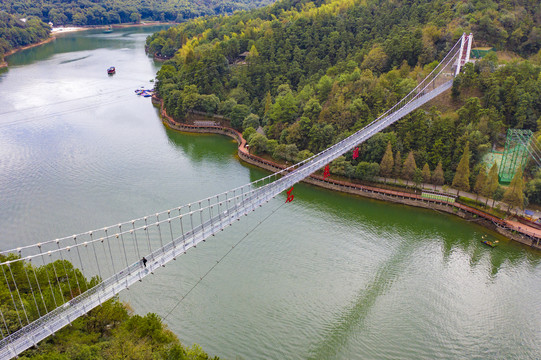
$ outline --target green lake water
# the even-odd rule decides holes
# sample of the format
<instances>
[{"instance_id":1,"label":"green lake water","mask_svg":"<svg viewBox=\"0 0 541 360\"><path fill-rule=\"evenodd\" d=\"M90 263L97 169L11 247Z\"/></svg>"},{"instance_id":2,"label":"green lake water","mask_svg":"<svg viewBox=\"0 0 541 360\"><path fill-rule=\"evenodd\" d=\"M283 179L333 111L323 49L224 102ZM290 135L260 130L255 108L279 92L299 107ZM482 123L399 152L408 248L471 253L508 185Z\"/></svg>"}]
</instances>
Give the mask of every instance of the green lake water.
<instances>
[{"instance_id":1,"label":"green lake water","mask_svg":"<svg viewBox=\"0 0 541 360\"><path fill-rule=\"evenodd\" d=\"M474 223L441 213L354 197L300 184L294 186L295 201L285 204L284 194L120 295L137 313L156 312L185 345L200 344L207 353L229 359L541 359L541 253L499 237L500 246L493 249L480 243L481 236L498 237ZM150 88L159 65L144 53L144 38L159 28L130 28L106 34L96 30L62 35L51 43L15 54L7 59L10 66L0 74L0 245L3 249L44 241L107 226L182 205L250 182L268 174L238 161L235 142L223 136L182 134L165 129L149 99L134 95L135 88ZM183 300L178 302L213 265L240 240L239 244ZM106 74L107 67L116 65L117 73L113 77Z\"/></svg>"}]
</instances>

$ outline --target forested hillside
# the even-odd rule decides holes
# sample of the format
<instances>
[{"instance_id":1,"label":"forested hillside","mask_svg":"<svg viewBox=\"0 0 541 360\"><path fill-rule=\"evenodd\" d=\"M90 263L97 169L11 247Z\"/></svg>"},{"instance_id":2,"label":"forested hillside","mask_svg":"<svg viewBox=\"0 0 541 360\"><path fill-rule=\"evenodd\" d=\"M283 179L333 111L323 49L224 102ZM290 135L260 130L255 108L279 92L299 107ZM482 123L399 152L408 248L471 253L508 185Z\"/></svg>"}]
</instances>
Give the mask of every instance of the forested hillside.
<instances>
[{"instance_id":1,"label":"forested hillside","mask_svg":"<svg viewBox=\"0 0 541 360\"><path fill-rule=\"evenodd\" d=\"M237 10L243 10L270 4L274 0L232 0L228 1L218 0L193 1L187 0L60 0L1 0L0 5L0 10L23 17L28 16L36 16L47 22L52 22L55 26L68 24L79 25L94 25L115 24L140 21L141 20L170 21L181 21L201 16L231 13Z\"/></svg>"},{"instance_id":2,"label":"forested hillside","mask_svg":"<svg viewBox=\"0 0 541 360\"><path fill-rule=\"evenodd\" d=\"M15 48L38 42L48 38L50 33L50 27L37 18L35 17L30 17L24 21L3 11L0 11L0 64L3 60L4 54Z\"/></svg>"},{"instance_id":3,"label":"forested hillside","mask_svg":"<svg viewBox=\"0 0 541 360\"><path fill-rule=\"evenodd\" d=\"M224 17L198 19L156 34L147 40L148 51L161 57L172 57L159 71L157 87L169 114L182 121L191 109L220 114L230 117L233 126L245 132L253 151L289 161L297 161L320 151L366 125L411 90L436 64L464 32L474 32L474 46L494 47L501 54L522 60L504 63L493 53L469 66L456 82L453 92L435 101L436 106L416 111L383 133L378 134L361 147L359 159L352 159L351 153L331 164L331 171L339 175L369 179L377 175L394 176L410 180L452 183L465 148L469 148L469 177L468 190L472 189L481 168L481 159L493 148L503 145L506 128L522 128L537 131L541 113L540 49L541 45L541 3L527 0L502 2L473 0L465 2L419 0L415 1L357 0L333 1L282 0L269 7ZM381 162L389 142L393 164L390 171ZM260 125L264 128L265 136L254 132ZM498 189L489 194L501 197L503 189Z\"/></svg>"}]
</instances>

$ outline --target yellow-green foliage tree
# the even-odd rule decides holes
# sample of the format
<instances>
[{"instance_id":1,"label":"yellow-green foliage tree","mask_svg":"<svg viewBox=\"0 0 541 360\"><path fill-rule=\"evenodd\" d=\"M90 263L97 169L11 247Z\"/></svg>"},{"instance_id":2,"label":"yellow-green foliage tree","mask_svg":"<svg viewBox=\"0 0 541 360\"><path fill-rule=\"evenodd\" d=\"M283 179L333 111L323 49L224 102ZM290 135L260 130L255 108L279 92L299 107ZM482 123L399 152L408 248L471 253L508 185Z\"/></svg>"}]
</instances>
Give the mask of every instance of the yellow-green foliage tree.
<instances>
[{"instance_id":1,"label":"yellow-green foliage tree","mask_svg":"<svg viewBox=\"0 0 541 360\"><path fill-rule=\"evenodd\" d=\"M417 166L412 151L410 151L404 163L403 169L402 170L402 174L404 178L408 180L412 180L415 174L416 169L417 171Z\"/></svg>"},{"instance_id":2,"label":"yellow-green foliage tree","mask_svg":"<svg viewBox=\"0 0 541 360\"><path fill-rule=\"evenodd\" d=\"M423 166L422 172L423 182L425 183L429 183L431 179L431 174L430 169L428 163L424 163L426 164Z\"/></svg>"},{"instance_id":3,"label":"yellow-green foliage tree","mask_svg":"<svg viewBox=\"0 0 541 360\"><path fill-rule=\"evenodd\" d=\"M443 167L442 169L442 164L441 159L438 163L436 168L432 176L432 183L435 185L443 185L445 181L444 176Z\"/></svg>"}]
</instances>

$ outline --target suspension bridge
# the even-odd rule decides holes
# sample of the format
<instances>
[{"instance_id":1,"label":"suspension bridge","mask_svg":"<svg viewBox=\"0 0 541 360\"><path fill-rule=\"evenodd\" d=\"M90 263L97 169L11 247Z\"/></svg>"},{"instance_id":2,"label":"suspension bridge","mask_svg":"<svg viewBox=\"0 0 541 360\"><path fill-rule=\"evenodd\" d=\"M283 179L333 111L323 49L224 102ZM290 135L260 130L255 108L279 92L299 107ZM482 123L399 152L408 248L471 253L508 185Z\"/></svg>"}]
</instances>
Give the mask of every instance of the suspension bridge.
<instances>
[{"instance_id":1,"label":"suspension bridge","mask_svg":"<svg viewBox=\"0 0 541 360\"><path fill-rule=\"evenodd\" d=\"M0 359L12 358L41 341L135 283L240 219L345 153L452 87L453 81L469 58L473 36L464 34L434 70L412 91L378 118L354 134L310 158L281 171L240 187L179 207L104 228L0 252L0 281L5 282L9 294L4 294L7 301L0 309Z\"/></svg>"}]
</instances>

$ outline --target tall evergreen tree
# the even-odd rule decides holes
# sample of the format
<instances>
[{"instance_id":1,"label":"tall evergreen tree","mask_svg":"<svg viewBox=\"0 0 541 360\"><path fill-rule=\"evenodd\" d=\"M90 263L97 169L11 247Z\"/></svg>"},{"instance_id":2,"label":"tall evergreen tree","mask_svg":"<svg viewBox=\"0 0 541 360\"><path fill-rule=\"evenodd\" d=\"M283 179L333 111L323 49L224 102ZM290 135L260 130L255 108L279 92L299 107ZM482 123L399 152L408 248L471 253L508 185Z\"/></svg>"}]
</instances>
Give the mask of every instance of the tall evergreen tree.
<instances>
[{"instance_id":1,"label":"tall evergreen tree","mask_svg":"<svg viewBox=\"0 0 541 360\"><path fill-rule=\"evenodd\" d=\"M401 155L400 151L397 151L394 160L393 177L396 179L400 177L402 170L402 162Z\"/></svg>"},{"instance_id":2,"label":"tall evergreen tree","mask_svg":"<svg viewBox=\"0 0 541 360\"><path fill-rule=\"evenodd\" d=\"M439 186L443 185L445 181L444 177L444 173L442 167L442 163L441 159L438 163L436 168L432 176L432 183L435 185L439 185Z\"/></svg>"},{"instance_id":3,"label":"tall evergreen tree","mask_svg":"<svg viewBox=\"0 0 541 360\"><path fill-rule=\"evenodd\" d=\"M393 172L393 167L394 163L392 151L392 146L390 141L389 141L385 152L380 164L380 173L383 177L387 178L391 176Z\"/></svg>"},{"instance_id":4,"label":"tall evergreen tree","mask_svg":"<svg viewBox=\"0 0 541 360\"><path fill-rule=\"evenodd\" d=\"M469 191L470 189L469 177L470 177L469 161L470 155L469 146L469 142L467 142L462 156L458 165L456 171L452 184L453 188L464 191Z\"/></svg>"},{"instance_id":5,"label":"tall evergreen tree","mask_svg":"<svg viewBox=\"0 0 541 360\"><path fill-rule=\"evenodd\" d=\"M486 204L488 204L488 200L489 198L493 198L495 192L499 185L498 172L498 166L496 162L492 165L487 178L486 185L483 190L481 194L482 195L486 197ZM494 206L494 198L493 201L492 206Z\"/></svg>"},{"instance_id":6,"label":"tall evergreen tree","mask_svg":"<svg viewBox=\"0 0 541 360\"><path fill-rule=\"evenodd\" d=\"M413 154L413 151L410 151L404 163L403 169L402 170L402 174L404 178L408 180L412 180L414 175L417 168Z\"/></svg>"},{"instance_id":7,"label":"tall evergreen tree","mask_svg":"<svg viewBox=\"0 0 541 360\"><path fill-rule=\"evenodd\" d=\"M425 163L424 167L423 165L422 174L423 182L426 183L430 183L431 178L431 174L430 169L428 163Z\"/></svg>"},{"instance_id":8,"label":"tall evergreen tree","mask_svg":"<svg viewBox=\"0 0 541 360\"><path fill-rule=\"evenodd\" d=\"M264 115L266 115L270 108L272 104L272 98L270 92L271 91L267 91L264 101Z\"/></svg>"},{"instance_id":9,"label":"tall evergreen tree","mask_svg":"<svg viewBox=\"0 0 541 360\"><path fill-rule=\"evenodd\" d=\"M486 170L484 166L481 166L479 173L478 173L474 187L474 191L477 195L476 200L478 200L479 196L483 191L487 184L487 175Z\"/></svg>"},{"instance_id":10,"label":"tall evergreen tree","mask_svg":"<svg viewBox=\"0 0 541 360\"><path fill-rule=\"evenodd\" d=\"M421 169L417 168L416 168L413 175L413 181L417 188L418 187L419 187L423 180L423 173Z\"/></svg>"},{"instance_id":11,"label":"tall evergreen tree","mask_svg":"<svg viewBox=\"0 0 541 360\"><path fill-rule=\"evenodd\" d=\"M523 208L524 200L524 189L523 172L522 168L519 168L512 180L508 188L504 194L503 201L508 204L508 212L511 207L518 207Z\"/></svg>"}]
</instances>

